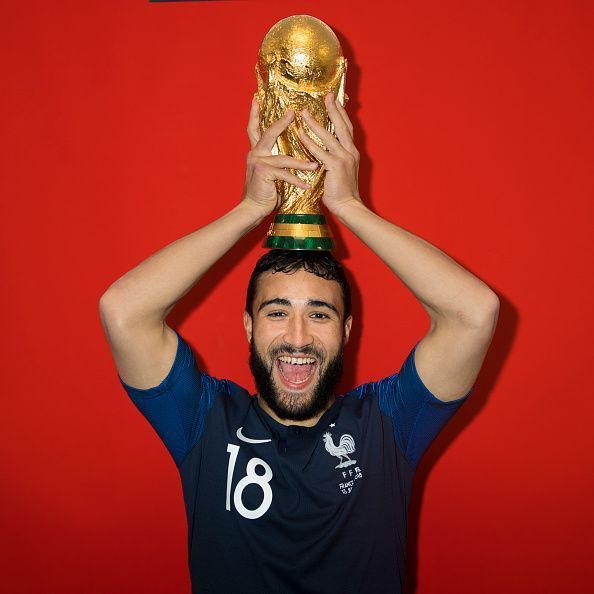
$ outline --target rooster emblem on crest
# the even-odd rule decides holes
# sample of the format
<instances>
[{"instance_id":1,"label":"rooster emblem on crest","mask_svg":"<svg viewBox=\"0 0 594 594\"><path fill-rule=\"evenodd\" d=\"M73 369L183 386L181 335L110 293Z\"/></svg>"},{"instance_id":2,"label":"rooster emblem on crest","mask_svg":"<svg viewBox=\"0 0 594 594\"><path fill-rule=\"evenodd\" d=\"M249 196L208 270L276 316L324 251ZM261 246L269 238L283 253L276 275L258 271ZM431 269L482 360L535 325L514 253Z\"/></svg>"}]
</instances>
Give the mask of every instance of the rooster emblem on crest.
<instances>
[{"instance_id":1,"label":"rooster emblem on crest","mask_svg":"<svg viewBox=\"0 0 594 594\"><path fill-rule=\"evenodd\" d=\"M352 454L355 450L355 442L353 438L350 434L343 434L340 438L338 446L334 444L331 433L327 431L323 436L324 445L327 452L330 454L339 458L340 462L335 468L341 468L356 464L356 460L350 459L349 454Z\"/></svg>"}]
</instances>

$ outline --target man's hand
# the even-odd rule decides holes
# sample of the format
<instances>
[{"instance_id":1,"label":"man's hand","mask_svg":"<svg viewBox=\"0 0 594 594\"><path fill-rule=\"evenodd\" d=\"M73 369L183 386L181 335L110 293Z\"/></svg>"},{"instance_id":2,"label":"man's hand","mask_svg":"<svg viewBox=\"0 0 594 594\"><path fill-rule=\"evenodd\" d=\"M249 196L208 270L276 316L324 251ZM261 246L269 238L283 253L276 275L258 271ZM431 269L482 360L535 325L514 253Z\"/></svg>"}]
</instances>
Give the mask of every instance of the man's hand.
<instances>
[{"instance_id":1,"label":"man's hand","mask_svg":"<svg viewBox=\"0 0 594 594\"><path fill-rule=\"evenodd\" d=\"M302 189L307 189L311 186L304 182L295 175L289 172L287 168L309 171L313 171L318 167L317 163L303 160L285 155L272 155L272 149L279 135L287 128L294 118L294 111L290 109L280 118L271 124L264 133L260 133L259 118L259 103L254 99L252 103L247 131L251 148L246 161L246 178L243 197L243 202L255 208L260 212L263 218L279 206L279 199L276 189L275 180L283 180Z\"/></svg>"},{"instance_id":2,"label":"man's hand","mask_svg":"<svg viewBox=\"0 0 594 594\"><path fill-rule=\"evenodd\" d=\"M334 126L336 137L320 124L307 110L303 110L302 115L304 120L313 133L320 139L325 148L320 147L301 127L298 132L302 142L309 152L325 166L326 171L323 202L330 211L337 216L344 207L352 203L362 204L358 190L358 180L359 154L353 142L353 126L344 108L330 92L325 98L325 105L331 121Z\"/></svg>"}]
</instances>

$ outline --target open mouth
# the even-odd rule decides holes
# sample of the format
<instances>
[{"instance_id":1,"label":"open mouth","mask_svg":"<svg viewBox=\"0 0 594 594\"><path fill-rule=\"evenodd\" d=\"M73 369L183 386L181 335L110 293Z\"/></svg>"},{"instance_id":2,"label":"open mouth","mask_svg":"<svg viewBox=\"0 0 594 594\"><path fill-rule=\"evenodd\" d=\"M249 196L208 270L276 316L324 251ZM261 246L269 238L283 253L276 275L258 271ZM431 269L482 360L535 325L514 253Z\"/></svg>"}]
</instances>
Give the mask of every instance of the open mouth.
<instances>
[{"instance_id":1,"label":"open mouth","mask_svg":"<svg viewBox=\"0 0 594 594\"><path fill-rule=\"evenodd\" d=\"M281 356L276 359L276 366L279 372L279 376L282 383L285 387L294 391L307 388L312 381L318 364L316 358L305 356L294 357L296 356Z\"/></svg>"}]
</instances>

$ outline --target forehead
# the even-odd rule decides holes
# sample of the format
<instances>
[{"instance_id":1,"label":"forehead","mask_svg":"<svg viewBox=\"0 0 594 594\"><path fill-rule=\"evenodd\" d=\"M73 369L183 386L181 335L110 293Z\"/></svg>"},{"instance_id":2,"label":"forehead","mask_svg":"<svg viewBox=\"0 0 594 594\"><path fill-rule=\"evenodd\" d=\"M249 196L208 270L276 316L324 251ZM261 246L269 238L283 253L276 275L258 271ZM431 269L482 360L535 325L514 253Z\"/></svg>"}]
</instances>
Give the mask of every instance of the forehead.
<instances>
[{"instance_id":1,"label":"forehead","mask_svg":"<svg viewBox=\"0 0 594 594\"><path fill-rule=\"evenodd\" d=\"M254 302L255 308L263 301L278 298L284 298L291 301L308 300L319 300L326 301L336 306L339 311L343 312L342 293L340 285L337 281L324 279L302 269L292 273L285 273L281 272L275 273L269 271L261 275L258 280Z\"/></svg>"}]
</instances>

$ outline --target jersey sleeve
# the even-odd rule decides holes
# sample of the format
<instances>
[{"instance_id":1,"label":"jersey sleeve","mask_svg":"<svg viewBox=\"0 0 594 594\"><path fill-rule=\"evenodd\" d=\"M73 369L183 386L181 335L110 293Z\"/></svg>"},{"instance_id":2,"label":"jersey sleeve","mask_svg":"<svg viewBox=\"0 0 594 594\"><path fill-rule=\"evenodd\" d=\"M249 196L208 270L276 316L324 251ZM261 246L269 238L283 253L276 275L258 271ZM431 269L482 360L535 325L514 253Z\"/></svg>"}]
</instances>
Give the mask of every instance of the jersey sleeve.
<instances>
[{"instance_id":1,"label":"jersey sleeve","mask_svg":"<svg viewBox=\"0 0 594 594\"><path fill-rule=\"evenodd\" d=\"M173 364L167 375L159 385L145 389L139 389L126 384L118 374L120 382L134 404L151 425L164 443L178 467L203 434L206 414L213 404L215 396L219 393L229 393L229 381L212 378L198 369L192 350L175 329L178 339L177 349Z\"/></svg>"},{"instance_id":2,"label":"jersey sleeve","mask_svg":"<svg viewBox=\"0 0 594 594\"><path fill-rule=\"evenodd\" d=\"M425 451L441 430L472 392L474 386L463 396L453 401L444 402L436 397L423 383L417 372L414 358L418 342L406 358L399 372L375 383L380 410L391 417L396 443L407 459L416 466Z\"/></svg>"}]
</instances>

